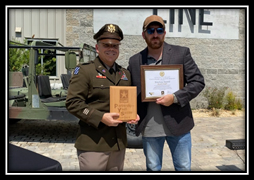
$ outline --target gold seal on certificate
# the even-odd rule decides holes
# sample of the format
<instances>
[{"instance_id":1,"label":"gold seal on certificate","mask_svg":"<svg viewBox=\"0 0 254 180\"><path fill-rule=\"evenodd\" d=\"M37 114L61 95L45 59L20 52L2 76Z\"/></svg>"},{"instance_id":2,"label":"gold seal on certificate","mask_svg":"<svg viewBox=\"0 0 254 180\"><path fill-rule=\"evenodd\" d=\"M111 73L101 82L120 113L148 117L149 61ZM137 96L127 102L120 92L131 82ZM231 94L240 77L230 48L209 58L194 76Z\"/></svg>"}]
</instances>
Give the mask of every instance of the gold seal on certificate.
<instances>
[{"instance_id":1,"label":"gold seal on certificate","mask_svg":"<svg viewBox=\"0 0 254 180\"><path fill-rule=\"evenodd\" d=\"M136 86L110 86L110 111L111 113L116 112L114 113L119 113L119 117L117 120L125 121L133 120L137 118L137 93Z\"/></svg>"},{"instance_id":2,"label":"gold seal on certificate","mask_svg":"<svg viewBox=\"0 0 254 180\"><path fill-rule=\"evenodd\" d=\"M165 72L163 71L162 72L161 70L160 75L162 78L165 74Z\"/></svg>"},{"instance_id":3,"label":"gold seal on certificate","mask_svg":"<svg viewBox=\"0 0 254 180\"><path fill-rule=\"evenodd\" d=\"M173 65L143 65L140 67L141 71L141 94L142 102L149 102L156 101L156 99L163 96L167 94L171 94L177 91L178 90L183 88L183 65L179 64L175 64Z\"/></svg>"}]
</instances>

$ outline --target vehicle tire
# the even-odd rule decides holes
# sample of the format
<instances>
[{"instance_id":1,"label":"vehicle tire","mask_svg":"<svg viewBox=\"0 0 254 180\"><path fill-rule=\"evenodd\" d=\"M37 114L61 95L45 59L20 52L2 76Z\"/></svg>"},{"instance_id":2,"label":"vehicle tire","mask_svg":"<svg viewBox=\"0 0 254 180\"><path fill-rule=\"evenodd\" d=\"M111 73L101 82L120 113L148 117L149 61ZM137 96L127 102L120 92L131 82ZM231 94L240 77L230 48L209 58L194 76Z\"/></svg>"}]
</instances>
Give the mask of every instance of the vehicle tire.
<instances>
[{"instance_id":1,"label":"vehicle tire","mask_svg":"<svg viewBox=\"0 0 254 180\"><path fill-rule=\"evenodd\" d=\"M126 123L127 140L127 147L130 148L142 148L143 146L142 141L142 137L141 133L139 136L136 136L135 131L136 125L132 124L130 124Z\"/></svg>"}]
</instances>

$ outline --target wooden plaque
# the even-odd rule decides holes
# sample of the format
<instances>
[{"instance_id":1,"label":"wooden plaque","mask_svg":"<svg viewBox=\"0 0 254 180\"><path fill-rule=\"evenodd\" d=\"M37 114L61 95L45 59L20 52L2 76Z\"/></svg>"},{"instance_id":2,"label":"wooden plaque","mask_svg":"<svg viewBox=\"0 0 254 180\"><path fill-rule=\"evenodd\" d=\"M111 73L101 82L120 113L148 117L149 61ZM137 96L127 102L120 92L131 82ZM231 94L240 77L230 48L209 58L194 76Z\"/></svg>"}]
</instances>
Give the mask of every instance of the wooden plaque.
<instances>
[{"instance_id":1,"label":"wooden plaque","mask_svg":"<svg viewBox=\"0 0 254 180\"><path fill-rule=\"evenodd\" d=\"M113 113L119 113L120 117L116 120L126 121L125 122L127 121L136 119L137 115L137 93L136 86L110 86L110 112Z\"/></svg>"}]
</instances>

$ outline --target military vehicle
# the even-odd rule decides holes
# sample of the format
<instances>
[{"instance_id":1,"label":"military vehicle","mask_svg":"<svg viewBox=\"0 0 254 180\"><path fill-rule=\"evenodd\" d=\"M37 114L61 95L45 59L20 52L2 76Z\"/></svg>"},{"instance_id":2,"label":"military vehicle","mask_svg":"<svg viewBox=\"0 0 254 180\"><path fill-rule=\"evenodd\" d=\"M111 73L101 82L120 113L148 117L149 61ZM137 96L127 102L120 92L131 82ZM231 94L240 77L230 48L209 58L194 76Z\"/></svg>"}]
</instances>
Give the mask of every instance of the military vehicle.
<instances>
[{"instance_id":1,"label":"military vehicle","mask_svg":"<svg viewBox=\"0 0 254 180\"><path fill-rule=\"evenodd\" d=\"M79 119L68 112L65 106L65 102L67 94L68 89L69 81L71 77L71 73L77 64L76 56L79 56L79 63L89 63L89 61L94 59L96 55L96 51L94 47L84 44L82 49L79 47L71 47L57 46L43 42L39 41L34 41L29 45L20 45L20 43L17 45L9 44L9 48L24 48L30 51L29 62L29 66L26 66L22 69L24 85L26 87L9 87L9 123L17 122L22 119L45 120L61 120L74 121ZM51 55L58 56L65 56L65 66L68 74L61 74L61 80L63 85L63 89L51 89L50 85L49 76L44 75L40 75L36 76L35 71L35 66L38 62L38 56L47 54L39 53L39 49L50 50L55 53ZM142 136L136 137L135 132L135 125L126 124L126 128L128 141L128 147L137 148L142 147ZM63 52L62 54L57 54L55 50Z\"/></svg>"}]
</instances>

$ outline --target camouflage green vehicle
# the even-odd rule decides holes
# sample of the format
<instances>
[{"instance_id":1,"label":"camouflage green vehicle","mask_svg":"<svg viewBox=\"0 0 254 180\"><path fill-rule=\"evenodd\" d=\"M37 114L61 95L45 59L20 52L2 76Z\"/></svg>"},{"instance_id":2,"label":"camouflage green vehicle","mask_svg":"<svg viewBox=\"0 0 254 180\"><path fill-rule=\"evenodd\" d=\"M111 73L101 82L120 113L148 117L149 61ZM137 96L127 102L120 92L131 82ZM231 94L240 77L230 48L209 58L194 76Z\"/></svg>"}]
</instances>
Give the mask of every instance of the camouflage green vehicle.
<instances>
[{"instance_id":1,"label":"camouflage green vehicle","mask_svg":"<svg viewBox=\"0 0 254 180\"><path fill-rule=\"evenodd\" d=\"M67 88L59 89L55 90L51 90L49 76L41 75L35 76L35 66L38 62L38 56L41 55L38 50L41 49L48 49L61 51L66 53L64 54L60 54L66 56L65 60L66 68L69 71L76 66L76 55L75 51L79 51L81 49L78 47L65 47L55 46L42 42L38 41L34 41L31 46L25 45L26 46L9 45L9 48L25 48L30 50L30 55L28 73L23 73L25 85L25 87L21 87L15 88L9 87L9 119L42 119L55 120L59 119L64 120L76 120L77 118L69 113L67 111L65 107L65 101L67 93ZM61 74L62 82L68 82L71 76L69 72L69 74Z\"/></svg>"},{"instance_id":2,"label":"camouflage green vehicle","mask_svg":"<svg viewBox=\"0 0 254 180\"><path fill-rule=\"evenodd\" d=\"M67 111L65 104L69 82L71 75L72 70L76 67L77 62L76 60L76 56L79 55L79 63L87 63L91 60L95 58L96 52L95 48L85 44L80 52L81 47L70 47L56 46L43 42L38 41L34 41L31 45L17 45L9 44L9 48L24 48L30 50L29 62L29 66L22 69L24 85L24 87L13 87L9 86L9 123L16 122L22 119L45 120L61 120L74 121L78 119ZM51 89L50 85L49 76L44 75L40 75L36 76L35 71L35 66L38 62L38 57L45 54L39 53L39 49L43 49L45 50L49 49L54 52L59 51L63 52L62 54L58 54L54 53L54 55L59 56L65 56L65 66L67 70L67 74L61 74L61 79L63 87L62 89ZM134 148L142 147L142 141L141 136L137 137L135 135L135 125L126 124L127 128L128 147L136 147ZM9 84L11 84L12 78L9 74Z\"/></svg>"}]
</instances>

